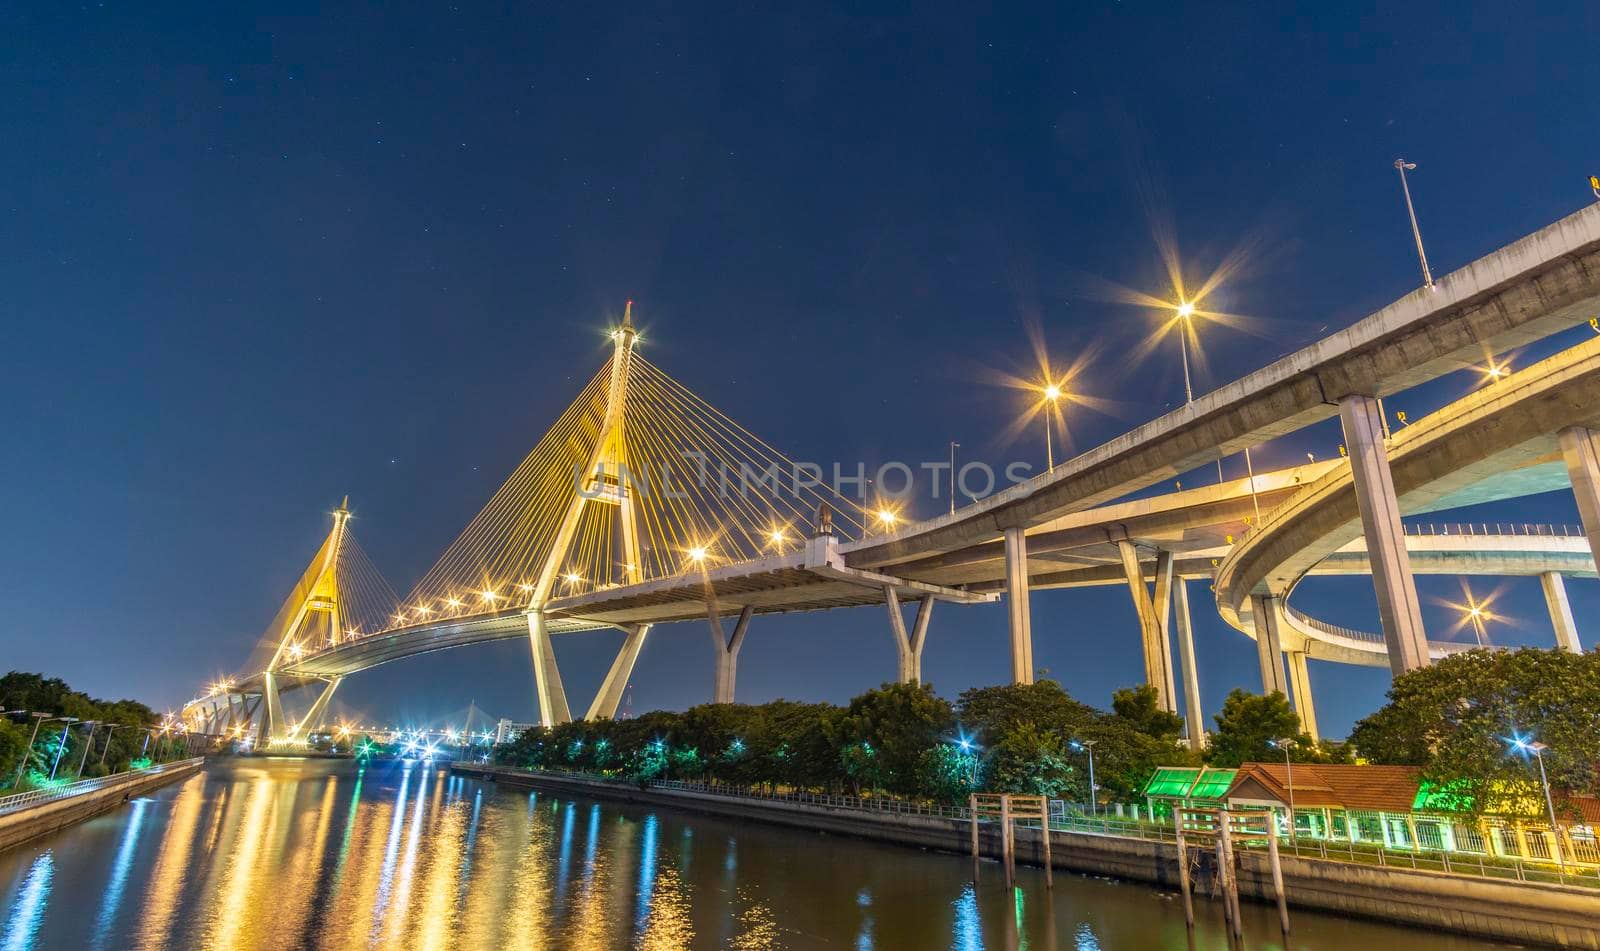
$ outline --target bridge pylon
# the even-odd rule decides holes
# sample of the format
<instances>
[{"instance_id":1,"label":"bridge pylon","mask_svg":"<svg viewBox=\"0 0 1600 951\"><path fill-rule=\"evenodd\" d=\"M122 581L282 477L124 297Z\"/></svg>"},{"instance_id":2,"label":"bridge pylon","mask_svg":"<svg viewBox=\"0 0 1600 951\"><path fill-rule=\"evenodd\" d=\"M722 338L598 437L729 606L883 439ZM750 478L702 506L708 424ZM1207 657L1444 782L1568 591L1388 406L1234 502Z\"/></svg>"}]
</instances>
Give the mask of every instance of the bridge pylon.
<instances>
[{"instance_id":1,"label":"bridge pylon","mask_svg":"<svg viewBox=\"0 0 1600 951\"><path fill-rule=\"evenodd\" d=\"M280 697L286 668L304 652L309 623L315 618L324 619L330 638L337 639L343 616L338 567L341 550L347 538L350 513L347 495L333 514L330 532L299 583L279 611L278 617L289 619L276 634L273 652L261 676L261 715L258 721L258 746L299 746L319 726L334 692L341 681L340 677L325 678L323 690L304 717L294 724L287 724Z\"/></svg>"},{"instance_id":2,"label":"bridge pylon","mask_svg":"<svg viewBox=\"0 0 1600 951\"><path fill-rule=\"evenodd\" d=\"M624 434L628 383L637 332L631 320L631 299L626 305L621 325L611 332L613 344L605 407L592 452L578 476L551 545L538 569L527 615L538 710L542 724L551 726L572 720L543 609L552 594L560 567L571 549L586 503L614 505L620 529L625 583L641 581L643 565L634 495L636 488L630 468ZM652 625L644 624L625 627L626 639L586 715L586 720L614 718L624 688Z\"/></svg>"}]
</instances>

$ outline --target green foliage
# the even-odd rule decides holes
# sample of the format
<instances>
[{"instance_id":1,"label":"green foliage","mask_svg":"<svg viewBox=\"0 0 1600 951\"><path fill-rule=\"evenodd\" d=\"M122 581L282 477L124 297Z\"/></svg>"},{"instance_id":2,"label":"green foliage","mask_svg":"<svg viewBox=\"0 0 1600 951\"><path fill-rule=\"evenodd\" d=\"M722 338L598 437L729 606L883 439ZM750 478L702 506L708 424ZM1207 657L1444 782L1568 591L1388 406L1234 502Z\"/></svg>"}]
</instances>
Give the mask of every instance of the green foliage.
<instances>
[{"instance_id":1,"label":"green foliage","mask_svg":"<svg viewBox=\"0 0 1600 951\"><path fill-rule=\"evenodd\" d=\"M89 776L128 769L130 761L139 754L145 730L157 723L156 714L147 706L132 700L102 701L70 688L63 680L13 670L0 677L0 709L73 717L81 722L72 729L56 775L74 776L89 738L88 728L80 724L95 720L94 749L85 764L84 775ZM47 778L61 732L60 721L43 724L30 755L31 769ZM0 770L0 785L10 783L33 725L32 721L6 724L23 731L16 750L8 753L4 736L0 734L0 765L9 758L10 766ZM118 725L109 735L108 749L107 725ZM103 768L100 759L102 748L105 753Z\"/></svg>"},{"instance_id":2,"label":"green foliage","mask_svg":"<svg viewBox=\"0 0 1600 951\"><path fill-rule=\"evenodd\" d=\"M24 752L28 738L28 730L8 720L0 719L0 787L9 784L16 773Z\"/></svg>"},{"instance_id":3,"label":"green foliage","mask_svg":"<svg viewBox=\"0 0 1600 951\"><path fill-rule=\"evenodd\" d=\"M1024 722L1007 731L991 750L988 767L988 785L991 790L1087 801L1087 776L1079 777L1073 761L1083 758L1069 754L1066 742L1058 734L1044 730L1033 724Z\"/></svg>"},{"instance_id":4,"label":"green foliage","mask_svg":"<svg viewBox=\"0 0 1600 951\"><path fill-rule=\"evenodd\" d=\"M887 683L852 699L846 711L842 728L852 742L868 745L876 784L890 792L917 795L925 753L955 728L955 715L951 705L925 684Z\"/></svg>"},{"instance_id":5,"label":"green foliage","mask_svg":"<svg viewBox=\"0 0 1600 951\"><path fill-rule=\"evenodd\" d=\"M1540 813L1543 807L1536 760L1515 750L1511 741L1520 737L1545 743L1544 761L1551 785L1557 792L1600 794L1600 727L1595 711L1600 710L1600 652L1578 653L1527 648L1513 651L1468 650L1395 678L1385 706L1356 725L1350 740L1362 756L1374 762L1416 765L1436 788L1449 789L1459 806L1476 811Z\"/></svg>"},{"instance_id":6,"label":"green foliage","mask_svg":"<svg viewBox=\"0 0 1600 951\"><path fill-rule=\"evenodd\" d=\"M1152 690L1118 691L1117 713L1105 714L1070 697L1057 682L1043 680L1036 684L971 689L961 694L959 729L955 709L926 685L886 684L855 697L847 707L781 700L759 705L701 705L679 713L658 711L623 721L575 722L548 729L536 727L495 750L496 762L528 768L583 771L625 778L644 784L666 779L858 794L884 792L954 804L985 788L1083 800L1087 795L1087 756L1071 742L1080 739L1095 742L1096 779L1104 792L1126 799L1135 797L1155 766L1188 763L1192 756L1174 743L1182 723L1156 706Z\"/></svg>"},{"instance_id":7,"label":"green foliage","mask_svg":"<svg viewBox=\"0 0 1600 951\"><path fill-rule=\"evenodd\" d=\"M1226 697L1222 710L1215 718L1216 726L1206 758L1211 765L1233 768L1245 762L1269 762L1283 759L1284 752L1273 741L1286 738L1295 740L1290 749L1291 760L1304 761L1327 761L1312 738L1302 732L1299 718L1281 691L1264 696L1235 689Z\"/></svg>"}]
</instances>

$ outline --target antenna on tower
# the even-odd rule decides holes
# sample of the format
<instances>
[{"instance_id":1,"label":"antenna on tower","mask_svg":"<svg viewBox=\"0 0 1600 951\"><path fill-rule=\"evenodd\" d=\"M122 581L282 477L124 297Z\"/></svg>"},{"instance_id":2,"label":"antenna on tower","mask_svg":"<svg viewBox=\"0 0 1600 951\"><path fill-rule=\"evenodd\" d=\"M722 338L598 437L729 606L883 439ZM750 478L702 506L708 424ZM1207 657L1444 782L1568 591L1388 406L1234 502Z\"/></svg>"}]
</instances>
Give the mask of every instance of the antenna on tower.
<instances>
[{"instance_id":1,"label":"antenna on tower","mask_svg":"<svg viewBox=\"0 0 1600 951\"><path fill-rule=\"evenodd\" d=\"M631 299L626 302L624 316L622 324L623 328L632 329L631 313L632 301Z\"/></svg>"}]
</instances>

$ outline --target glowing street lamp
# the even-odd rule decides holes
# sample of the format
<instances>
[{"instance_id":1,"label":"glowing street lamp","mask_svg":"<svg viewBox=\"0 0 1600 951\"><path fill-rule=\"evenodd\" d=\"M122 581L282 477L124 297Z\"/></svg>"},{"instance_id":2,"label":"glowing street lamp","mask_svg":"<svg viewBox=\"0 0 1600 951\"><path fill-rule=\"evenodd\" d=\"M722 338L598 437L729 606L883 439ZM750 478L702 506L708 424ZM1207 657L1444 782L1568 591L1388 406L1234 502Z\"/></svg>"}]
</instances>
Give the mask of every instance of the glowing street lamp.
<instances>
[{"instance_id":1,"label":"glowing street lamp","mask_svg":"<svg viewBox=\"0 0 1600 951\"><path fill-rule=\"evenodd\" d=\"M1189 301L1181 301L1176 309L1176 318L1179 322L1178 333L1180 340L1186 397L1186 404L1194 401L1187 341L1189 334L1193 332L1192 327L1192 320L1195 314L1195 304Z\"/></svg>"},{"instance_id":2,"label":"glowing street lamp","mask_svg":"<svg viewBox=\"0 0 1600 951\"><path fill-rule=\"evenodd\" d=\"M1058 409L1059 402L1064 395L1063 390L1056 383L1050 383L1043 387L1042 394L1047 404L1045 415L1046 442L1047 452L1047 470L1054 471L1052 438L1053 418Z\"/></svg>"},{"instance_id":3,"label":"glowing street lamp","mask_svg":"<svg viewBox=\"0 0 1600 951\"><path fill-rule=\"evenodd\" d=\"M1558 827L1550 788L1542 755L1548 746L1542 742L1514 736L1512 746L1519 751L1532 752L1538 763L1541 782L1547 806L1553 850L1563 877L1565 872L1565 862L1560 840L1560 832Z\"/></svg>"},{"instance_id":4,"label":"glowing street lamp","mask_svg":"<svg viewBox=\"0 0 1600 951\"><path fill-rule=\"evenodd\" d=\"M1094 774L1094 762L1093 749L1098 741L1092 740L1073 740L1070 745L1075 750L1087 752L1089 777L1089 794L1091 814L1097 814L1097 789Z\"/></svg>"}]
</instances>

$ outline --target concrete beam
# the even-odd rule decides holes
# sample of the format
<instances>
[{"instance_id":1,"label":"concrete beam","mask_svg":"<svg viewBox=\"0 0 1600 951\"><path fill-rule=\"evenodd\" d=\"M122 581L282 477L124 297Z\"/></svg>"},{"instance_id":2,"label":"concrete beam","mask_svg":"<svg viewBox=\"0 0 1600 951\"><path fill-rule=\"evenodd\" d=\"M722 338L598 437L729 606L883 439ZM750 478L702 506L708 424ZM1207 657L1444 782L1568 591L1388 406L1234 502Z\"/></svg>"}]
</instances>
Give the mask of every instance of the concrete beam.
<instances>
[{"instance_id":1,"label":"concrete beam","mask_svg":"<svg viewBox=\"0 0 1600 951\"><path fill-rule=\"evenodd\" d=\"M1430 657L1400 518L1400 512L1384 440L1381 412L1377 400L1366 396L1347 396L1338 403L1371 570L1392 671L1395 676L1428 665Z\"/></svg>"},{"instance_id":2,"label":"concrete beam","mask_svg":"<svg viewBox=\"0 0 1600 951\"><path fill-rule=\"evenodd\" d=\"M918 604L918 609L912 629L908 635L897 590L891 585L885 585L884 591L898 663L897 675L899 682L912 684L921 682L921 655L935 597L925 594Z\"/></svg>"},{"instance_id":3,"label":"concrete beam","mask_svg":"<svg viewBox=\"0 0 1600 951\"><path fill-rule=\"evenodd\" d=\"M1135 546L1126 539L1116 543L1140 627L1142 652L1144 663L1145 683L1155 689L1162 709L1172 711L1174 707L1168 685L1170 678L1170 651L1165 649L1164 625L1157 615L1154 603L1144 581L1144 575ZM1170 558L1169 554L1168 580L1170 584Z\"/></svg>"},{"instance_id":4,"label":"concrete beam","mask_svg":"<svg viewBox=\"0 0 1600 951\"><path fill-rule=\"evenodd\" d=\"M1540 575L1541 585L1551 617L1557 647L1575 653L1582 653L1582 649L1562 576L1551 571Z\"/></svg>"},{"instance_id":5,"label":"concrete beam","mask_svg":"<svg viewBox=\"0 0 1600 951\"><path fill-rule=\"evenodd\" d=\"M1027 564L1027 541L1022 527L1013 527L1004 532L1006 583L1006 597L1011 653L1012 683L1017 684L1030 684L1034 682L1034 668L1032 656L1029 580Z\"/></svg>"}]
</instances>

